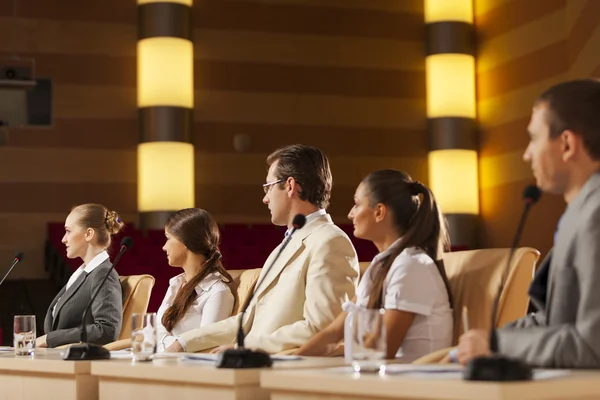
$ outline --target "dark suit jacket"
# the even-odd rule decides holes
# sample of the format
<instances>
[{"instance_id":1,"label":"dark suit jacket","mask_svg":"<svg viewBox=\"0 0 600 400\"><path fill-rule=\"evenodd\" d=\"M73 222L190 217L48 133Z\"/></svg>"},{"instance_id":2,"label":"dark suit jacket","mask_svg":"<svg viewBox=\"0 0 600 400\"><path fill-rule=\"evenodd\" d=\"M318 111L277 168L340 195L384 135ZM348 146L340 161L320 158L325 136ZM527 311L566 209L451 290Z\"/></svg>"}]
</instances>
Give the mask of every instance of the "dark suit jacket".
<instances>
[{"instance_id":1,"label":"dark suit jacket","mask_svg":"<svg viewBox=\"0 0 600 400\"><path fill-rule=\"evenodd\" d=\"M569 204L560 224L554 247L542 263L531 286L530 295L532 301L539 311L498 330L498 343L500 353L521 359L534 366L565 368L600 368L600 173L596 173L588 181L573 201Z\"/></svg>"},{"instance_id":2,"label":"dark suit jacket","mask_svg":"<svg viewBox=\"0 0 600 400\"><path fill-rule=\"evenodd\" d=\"M44 325L48 347L56 347L61 345L80 342L82 317L86 307L102 281L111 267L111 262L107 259L88 274L84 271L71 286L68 290L62 289L51 303L46 315ZM96 298L92 304L85 323L87 332L87 342L102 345L117 340L120 333L122 322L122 290L118 273L113 270ZM52 309L57 303L56 318L52 317Z\"/></svg>"}]
</instances>

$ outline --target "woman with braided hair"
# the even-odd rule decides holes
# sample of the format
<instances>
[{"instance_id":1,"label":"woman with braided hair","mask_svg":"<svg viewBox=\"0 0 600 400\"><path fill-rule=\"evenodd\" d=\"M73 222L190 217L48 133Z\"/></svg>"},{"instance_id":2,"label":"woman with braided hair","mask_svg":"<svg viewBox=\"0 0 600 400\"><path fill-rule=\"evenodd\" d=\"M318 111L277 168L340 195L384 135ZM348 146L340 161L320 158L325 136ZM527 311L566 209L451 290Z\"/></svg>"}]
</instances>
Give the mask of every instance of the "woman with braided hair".
<instances>
[{"instance_id":1,"label":"woman with braided hair","mask_svg":"<svg viewBox=\"0 0 600 400\"><path fill-rule=\"evenodd\" d=\"M353 222L355 237L372 241L379 251L365 272L358 285L355 299L344 304L344 311L331 324L316 335L299 350L298 354L313 356L332 354L344 337L344 328L347 312L355 308L385 309L384 320L387 345L386 358L395 358L405 362L410 362L431 352L451 345L453 332L452 298L442 259L442 253L450 249L444 219L430 190L422 183L412 180L408 174L395 170L380 170L370 174L359 184L354 197L354 205L348 216Z\"/></svg>"},{"instance_id":2,"label":"woman with braided hair","mask_svg":"<svg viewBox=\"0 0 600 400\"><path fill-rule=\"evenodd\" d=\"M219 249L220 235L218 227L212 216L204 210L197 208L189 208L178 211L170 216L165 226L166 243L163 248L167 255L169 266L183 268L184 272L170 279L166 295L157 313L158 324L158 351L163 351L176 340L183 340L178 336L183 333L230 317L234 304L234 297L228 285L233 279L223 266Z\"/></svg>"}]
</instances>

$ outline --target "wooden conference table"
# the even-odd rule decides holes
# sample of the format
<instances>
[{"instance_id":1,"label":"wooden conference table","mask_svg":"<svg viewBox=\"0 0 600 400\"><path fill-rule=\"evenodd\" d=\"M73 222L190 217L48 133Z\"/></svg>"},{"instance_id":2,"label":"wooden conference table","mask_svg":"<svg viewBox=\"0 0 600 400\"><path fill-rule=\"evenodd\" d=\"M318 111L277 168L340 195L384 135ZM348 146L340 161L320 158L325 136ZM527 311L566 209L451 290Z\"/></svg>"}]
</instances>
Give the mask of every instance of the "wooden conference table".
<instances>
[{"instance_id":1,"label":"wooden conference table","mask_svg":"<svg viewBox=\"0 0 600 400\"><path fill-rule=\"evenodd\" d=\"M389 366L393 373L385 375L369 374L355 374L343 366L343 358L309 358L297 361L275 362L272 369L249 369L245 370L217 369L210 363L181 360L177 358L160 358L148 363L133 364L129 359L114 359L103 361L63 361L60 355L61 350L36 349L35 356L16 356L11 352L0 352L0 400L37 399L92 400L127 399L131 398L181 400L204 398L214 400L232 399L315 400L415 399L432 400L463 400L488 399L492 400L565 399L600 399L600 371L542 371L535 382L509 383L467 382L460 379L460 373L449 371L443 373L398 371L403 368L439 368L439 366Z\"/></svg>"},{"instance_id":2,"label":"wooden conference table","mask_svg":"<svg viewBox=\"0 0 600 400\"><path fill-rule=\"evenodd\" d=\"M217 369L213 364L194 361L182 361L176 358L158 358L154 362L134 364L126 360L95 361L91 363L91 374L98 379L99 399L104 400L139 398L146 400L193 400L201 399L220 400L269 400L269 393L260 387L260 369ZM299 360L274 362L273 369L282 370L301 368L323 368L343 365L343 358L312 358Z\"/></svg>"},{"instance_id":3,"label":"wooden conference table","mask_svg":"<svg viewBox=\"0 0 600 400\"><path fill-rule=\"evenodd\" d=\"M53 349L36 349L34 356L15 356L13 352L0 350L0 400L36 399L85 400L142 398L146 400L164 399L179 400L204 398L213 400L268 399L270 393L260 388L260 369L233 370L215 368L213 363L205 362L180 360L181 353L169 358L159 358L147 363L132 363L130 359L114 359L102 361L66 361L61 359L61 353L65 350ZM322 368L343 365L343 358L312 358L292 361L275 361L273 368L279 370L298 368Z\"/></svg>"},{"instance_id":4,"label":"wooden conference table","mask_svg":"<svg viewBox=\"0 0 600 400\"><path fill-rule=\"evenodd\" d=\"M378 400L386 399L415 400L557 400L600 399L600 371L557 371L545 370L536 374L536 380L531 382L509 383L479 382L463 381L461 371L425 372L416 372L415 368L437 368L441 366L413 366L413 372L407 371L382 375L374 374L357 374L346 371L348 367L317 370L266 370L261 372L261 387L271 393L271 400Z\"/></svg>"},{"instance_id":5,"label":"wooden conference table","mask_svg":"<svg viewBox=\"0 0 600 400\"><path fill-rule=\"evenodd\" d=\"M61 400L74 400L89 399L93 400L98 398L98 389L97 378L91 375L91 363L86 361L66 361L61 359L60 350L52 349L36 349L34 356L15 356L13 351L0 351L0 400L36 399Z\"/></svg>"}]
</instances>

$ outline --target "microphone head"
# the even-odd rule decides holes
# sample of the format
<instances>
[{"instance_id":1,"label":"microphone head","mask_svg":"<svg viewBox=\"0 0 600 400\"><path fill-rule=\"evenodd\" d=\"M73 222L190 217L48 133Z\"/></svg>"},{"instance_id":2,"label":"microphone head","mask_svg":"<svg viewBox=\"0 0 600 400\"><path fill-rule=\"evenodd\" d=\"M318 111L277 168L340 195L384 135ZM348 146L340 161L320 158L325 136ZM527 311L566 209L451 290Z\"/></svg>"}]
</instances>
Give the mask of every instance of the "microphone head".
<instances>
[{"instance_id":1,"label":"microphone head","mask_svg":"<svg viewBox=\"0 0 600 400\"><path fill-rule=\"evenodd\" d=\"M537 186L533 185L526 186L523 192L523 200L525 203L534 204L538 202L540 198L542 193L541 191Z\"/></svg>"},{"instance_id":2,"label":"microphone head","mask_svg":"<svg viewBox=\"0 0 600 400\"><path fill-rule=\"evenodd\" d=\"M125 247L127 249L131 248L133 245L133 240L131 237L127 236L128 237L124 237L121 241L121 248Z\"/></svg>"},{"instance_id":3,"label":"microphone head","mask_svg":"<svg viewBox=\"0 0 600 400\"><path fill-rule=\"evenodd\" d=\"M14 257L15 260L19 260L17 261L20 262L23 260L24 254L23 252L17 252Z\"/></svg>"},{"instance_id":4,"label":"microphone head","mask_svg":"<svg viewBox=\"0 0 600 400\"><path fill-rule=\"evenodd\" d=\"M302 228L306 223L306 218L305 216L301 214L296 214L291 225L297 230Z\"/></svg>"}]
</instances>

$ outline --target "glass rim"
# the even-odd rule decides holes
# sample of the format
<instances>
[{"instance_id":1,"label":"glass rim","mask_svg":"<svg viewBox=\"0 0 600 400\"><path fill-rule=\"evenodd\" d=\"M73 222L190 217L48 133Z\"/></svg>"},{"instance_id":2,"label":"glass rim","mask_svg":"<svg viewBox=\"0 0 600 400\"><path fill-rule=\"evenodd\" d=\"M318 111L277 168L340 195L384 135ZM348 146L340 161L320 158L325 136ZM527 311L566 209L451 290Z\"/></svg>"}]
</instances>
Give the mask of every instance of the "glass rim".
<instances>
[{"instance_id":1,"label":"glass rim","mask_svg":"<svg viewBox=\"0 0 600 400\"><path fill-rule=\"evenodd\" d=\"M132 317L135 316L140 316L155 315L155 317L157 313L155 312L151 312L153 313L132 313Z\"/></svg>"}]
</instances>

